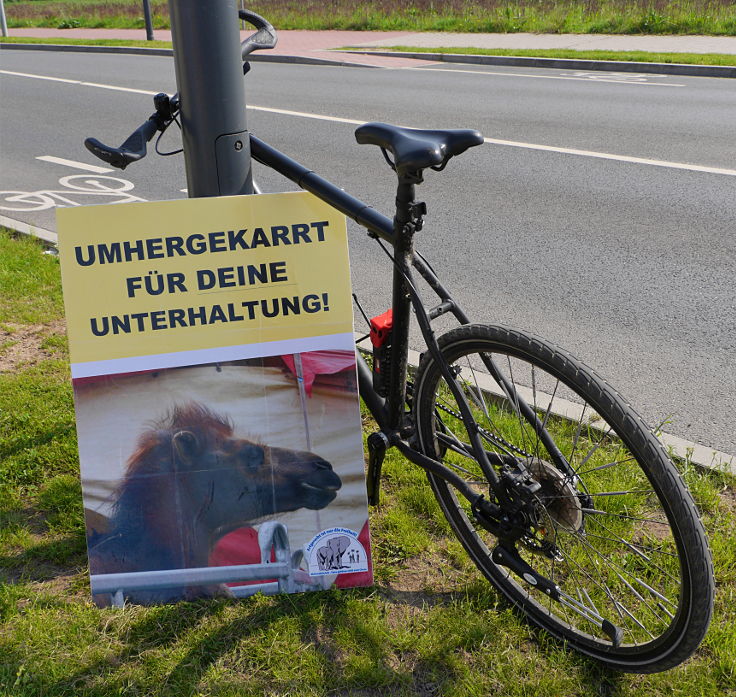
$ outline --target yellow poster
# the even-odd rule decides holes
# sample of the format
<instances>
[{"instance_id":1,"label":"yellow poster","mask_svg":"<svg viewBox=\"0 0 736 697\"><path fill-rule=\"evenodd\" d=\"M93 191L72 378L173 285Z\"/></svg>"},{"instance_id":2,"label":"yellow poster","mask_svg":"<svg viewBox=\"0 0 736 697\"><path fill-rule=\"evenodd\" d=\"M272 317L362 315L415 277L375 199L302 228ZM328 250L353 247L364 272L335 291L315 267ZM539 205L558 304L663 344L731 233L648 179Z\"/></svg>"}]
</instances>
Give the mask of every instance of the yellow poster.
<instances>
[{"instance_id":1,"label":"yellow poster","mask_svg":"<svg viewBox=\"0 0 736 697\"><path fill-rule=\"evenodd\" d=\"M310 338L351 334L352 315L345 217L306 192L281 194L193 199L60 209L58 213L59 244L73 378L195 363L198 351L220 350L213 360L226 360L243 345L271 345L273 353L288 353L294 340L311 349Z\"/></svg>"},{"instance_id":2,"label":"yellow poster","mask_svg":"<svg viewBox=\"0 0 736 697\"><path fill-rule=\"evenodd\" d=\"M57 223L72 370L92 596L98 605L153 604L215 596L242 597L257 593L291 592L370 585L372 576L345 218L308 193L291 193L82 207L58 210Z\"/></svg>"}]
</instances>

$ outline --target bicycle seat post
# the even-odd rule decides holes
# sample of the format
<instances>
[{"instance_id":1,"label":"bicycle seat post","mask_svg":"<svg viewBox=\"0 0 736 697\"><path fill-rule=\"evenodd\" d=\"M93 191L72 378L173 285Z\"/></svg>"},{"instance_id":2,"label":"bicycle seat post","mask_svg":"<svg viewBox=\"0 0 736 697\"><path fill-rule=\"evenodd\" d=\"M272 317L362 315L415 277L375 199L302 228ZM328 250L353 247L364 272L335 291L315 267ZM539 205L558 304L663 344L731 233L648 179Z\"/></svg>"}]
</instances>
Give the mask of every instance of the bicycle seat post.
<instances>
[{"instance_id":1,"label":"bicycle seat post","mask_svg":"<svg viewBox=\"0 0 736 697\"><path fill-rule=\"evenodd\" d=\"M406 277L409 276L414 252L413 238L415 233L422 228L422 217L426 212L426 204L415 201L415 186L423 181L421 170L399 174L396 196L396 213L393 221L395 234L394 255L393 295L392 299L393 315L393 345L398 346L406 346L408 342L411 304ZM406 394L406 382L408 363L406 351L394 351L391 356L389 414L389 425L400 430L402 424Z\"/></svg>"},{"instance_id":2,"label":"bicycle seat post","mask_svg":"<svg viewBox=\"0 0 736 697\"><path fill-rule=\"evenodd\" d=\"M372 144L380 147L388 163L398 176L398 184L396 198L396 214L393 221L394 245L393 323L392 340L394 346L407 346L408 341L411 300L408 283L411 278L411 267L413 259L413 236L422 226L422 217L426 212L426 204L415 201L415 186L423 181L422 173L427 168L442 170L449 159L484 141L479 132L465 129L455 130L429 130L411 129L378 122L371 122L359 126L354 133L358 144ZM391 355L390 381L387 400L389 405L388 423L391 428L402 430L405 411L407 360L406 351L394 351Z\"/></svg>"}]
</instances>

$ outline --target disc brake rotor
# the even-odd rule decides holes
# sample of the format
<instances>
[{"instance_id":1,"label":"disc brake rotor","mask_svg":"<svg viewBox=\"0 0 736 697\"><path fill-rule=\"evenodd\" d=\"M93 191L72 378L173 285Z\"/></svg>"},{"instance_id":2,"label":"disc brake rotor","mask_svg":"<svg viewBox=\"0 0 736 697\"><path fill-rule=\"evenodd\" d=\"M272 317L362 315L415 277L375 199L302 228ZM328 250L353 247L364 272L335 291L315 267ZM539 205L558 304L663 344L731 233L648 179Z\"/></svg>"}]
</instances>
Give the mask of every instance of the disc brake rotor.
<instances>
[{"instance_id":1,"label":"disc brake rotor","mask_svg":"<svg viewBox=\"0 0 736 697\"><path fill-rule=\"evenodd\" d=\"M525 463L531 474L541 484L541 490L536 494L543 510L539 510L537 530L547 542L554 542L556 535L555 530L558 526L569 532L575 533L582 530L584 517L581 502L573 482L550 463L538 458L528 458Z\"/></svg>"}]
</instances>

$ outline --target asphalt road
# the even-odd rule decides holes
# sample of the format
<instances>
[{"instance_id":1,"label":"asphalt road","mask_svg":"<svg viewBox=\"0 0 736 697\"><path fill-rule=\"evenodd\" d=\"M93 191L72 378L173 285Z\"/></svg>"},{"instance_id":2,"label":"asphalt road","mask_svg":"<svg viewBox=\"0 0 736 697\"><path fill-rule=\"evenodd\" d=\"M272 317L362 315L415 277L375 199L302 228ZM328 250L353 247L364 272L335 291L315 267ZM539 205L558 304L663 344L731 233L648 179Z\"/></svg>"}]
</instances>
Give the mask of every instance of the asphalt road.
<instances>
[{"instance_id":1,"label":"asphalt road","mask_svg":"<svg viewBox=\"0 0 736 697\"><path fill-rule=\"evenodd\" d=\"M501 323L528 329L567 348L610 380L652 425L667 420L665 431L736 455L736 432L731 423L736 389L736 137L736 84L731 80L672 76L597 74L514 68L448 66L410 70L325 67L255 63L247 82L250 130L385 213L391 210L394 182L377 149L354 144L353 125L339 119L378 120L418 127L474 127L492 139L516 143L487 143L455 159L442 174L430 173L420 190L430 214L418 243L474 320ZM84 185L90 174L72 166L35 159L46 155L99 166L80 143L89 134L116 145L152 111L150 96L105 88L101 85L148 91L175 91L171 58L10 51L0 53L0 70L97 83L93 86L0 73L0 191L58 191L80 204L113 199L67 189ZM351 254L354 287L375 315L388 307L389 276L379 253L357 227L352 225ZM147 199L183 197L183 157L151 157L121 173L106 174L135 184L128 193ZM9 211L0 199L0 214L54 229L53 210ZM293 185L258 167L255 175L266 191L293 190ZM175 149L179 140L173 132L163 137L162 148ZM63 187L58 179L78 175ZM291 110L283 115L263 109Z\"/></svg>"}]
</instances>

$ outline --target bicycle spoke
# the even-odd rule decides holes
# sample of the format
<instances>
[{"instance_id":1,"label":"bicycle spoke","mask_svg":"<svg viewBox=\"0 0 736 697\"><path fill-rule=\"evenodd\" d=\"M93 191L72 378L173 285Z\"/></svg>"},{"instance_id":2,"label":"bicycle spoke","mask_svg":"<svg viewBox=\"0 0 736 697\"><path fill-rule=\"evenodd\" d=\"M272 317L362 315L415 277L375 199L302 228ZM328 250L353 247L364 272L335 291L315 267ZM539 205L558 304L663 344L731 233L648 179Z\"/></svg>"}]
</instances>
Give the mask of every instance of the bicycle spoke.
<instances>
[{"instance_id":1,"label":"bicycle spoke","mask_svg":"<svg viewBox=\"0 0 736 697\"><path fill-rule=\"evenodd\" d=\"M572 448L569 456L567 460L569 463L573 463L574 454L578 444L582 430L583 426L583 419L588 405L589 404L585 403L581 412L575 436L573 439Z\"/></svg>"},{"instance_id":2,"label":"bicycle spoke","mask_svg":"<svg viewBox=\"0 0 736 697\"><path fill-rule=\"evenodd\" d=\"M655 637L646 628L642 623L638 621L635 617L626 607L623 603L615 598L612 591L609 586L601 581L601 583L595 581L586 571L585 573L595 585L601 588L612 604L616 612L622 620L624 614L630 618L633 621L652 638ZM636 639L633 635L632 638L633 642L638 645ZM586 553L586 554L590 560L590 555Z\"/></svg>"},{"instance_id":3,"label":"bicycle spoke","mask_svg":"<svg viewBox=\"0 0 736 697\"><path fill-rule=\"evenodd\" d=\"M529 450L526 444L525 429L523 424L521 412L519 404L519 396L517 386L513 375L513 371L511 367L511 363L510 356L507 356L507 360L509 367L509 374L514 393L514 402L515 410L519 423L520 432L522 440L522 444L525 450Z\"/></svg>"},{"instance_id":4,"label":"bicycle spoke","mask_svg":"<svg viewBox=\"0 0 736 697\"><path fill-rule=\"evenodd\" d=\"M630 457L624 460L616 461L612 462L592 468L592 469L581 472L576 472L577 475L582 477L583 475L602 470L623 464L634 462L634 458Z\"/></svg>"},{"instance_id":5,"label":"bicycle spoke","mask_svg":"<svg viewBox=\"0 0 736 697\"><path fill-rule=\"evenodd\" d=\"M604 439L608 437L612 431L612 427L609 426L609 428L601 437L601 438L586 455L584 459L581 462L577 469L574 470L575 474L579 474L579 470L584 466L601 446L603 443ZM571 459L572 461L572 454Z\"/></svg>"},{"instance_id":6,"label":"bicycle spoke","mask_svg":"<svg viewBox=\"0 0 736 697\"><path fill-rule=\"evenodd\" d=\"M644 546L632 549L632 551L642 556L647 561L651 562L652 560L641 554L641 550L644 550L649 553L655 553L668 556L674 558L678 556L673 553L650 547ZM619 542L627 546L632 546L630 543L619 537L607 537L586 531L586 536L613 542ZM601 524L598 520L598 524Z\"/></svg>"},{"instance_id":7,"label":"bicycle spoke","mask_svg":"<svg viewBox=\"0 0 736 697\"><path fill-rule=\"evenodd\" d=\"M532 365L531 370L532 395L533 399L533 412L535 415L538 413L537 400L536 381L535 370L535 366ZM535 457L539 460L539 454L540 438L538 430L536 433L535 453Z\"/></svg>"},{"instance_id":8,"label":"bicycle spoke","mask_svg":"<svg viewBox=\"0 0 736 697\"><path fill-rule=\"evenodd\" d=\"M619 615L624 614L628 617L643 631L653 639L654 636L634 615L619 598L616 598L613 591L603 580L599 573L600 582L596 581L587 571L581 569L588 578L607 595ZM641 594L637 592L629 582L624 579L617 569L613 569L616 575L640 602L642 602L647 609L658 622L662 622L662 618L644 598ZM558 547L562 552L567 564L570 569L570 561L577 566L579 566L561 542L558 526L551 520L557 534L555 540ZM603 555L578 534L569 536L573 539L578 539L584 546L585 555L590 559L590 555L589 550L604 559ZM639 552L620 537L618 540L613 540L617 543L622 543L628 548L634 551ZM601 615L585 590L586 597L599 616ZM652 565L658 570L671 578L673 577L659 566L655 564ZM669 616L672 615L662 608L663 612ZM641 579L634 577L638 583L642 583ZM650 561L644 554L644 560ZM655 590L648 586L650 592ZM593 562L593 568L598 568ZM574 582L579 586L579 581ZM580 588L578 588L578 595L580 592Z\"/></svg>"},{"instance_id":9,"label":"bicycle spoke","mask_svg":"<svg viewBox=\"0 0 736 697\"><path fill-rule=\"evenodd\" d=\"M640 518L623 514L619 514L592 508L582 507L582 512L594 515L605 515L633 521L651 523L669 526L669 522L654 519Z\"/></svg>"},{"instance_id":10,"label":"bicycle spoke","mask_svg":"<svg viewBox=\"0 0 736 697\"><path fill-rule=\"evenodd\" d=\"M476 402L483 412L486 418L490 421L490 416L485 400L483 396L483 392L478 383L475 370L473 369L468 356L467 361L468 365L468 369L471 373L475 384L476 392L480 399ZM472 394L472 390L468 390Z\"/></svg>"},{"instance_id":11,"label":"bicycle spoke","mask_svg":"<svg viewBox=\"0 0 736 697\"><path fill-rule=\"evenodd\" d=\"M588 496L595 497L599 497L616 496L628 494L655 493L650 489L645 490L633 490L621 491L599 492L586 492ZM559 495L555 496L548 496L547 499L560 499L569 498L569 495Z\"/></svg>"},{"instance_id":12,"label":"bicycle spoke","mask_svg":"<svg viewBox=\"0 0 736 697\"><path fill-rule=\"evenodd\" d=\"M481 401L479 405L483 412L489 426L491 430L483 429L479 431L481 436L487 436L486 440L493 443L495 447L500 447L505 450L502 446L499 445L496 439L491 432L492 431L500 435L501 431L495 424L488 407L483 396L483 392L478 383L475 369L471 366L470 357L466 357L468 365L467 370L471 372L477 390ZM468 390L472 395L472 390ZM510 455L506 450L505 452Z\"/></svg>"},{"instance_id":13,"label":"bicycle spoke","mask_svg":"<svg viewBox=\"0 0 736 697\"><path fill-rule=\"evenodd\" d=\"M609 565L616 570L628 575L654 595L661 600L670 604L674 604L673 602L652 587L637 576L616 564L609 558L607 558L585 540L581 537L578 537L584 546L599 556Z\"/></svg>"},{"instance_id":14,"label":"bicycle spoke","mask_svg":"<svg viewBox=\"0 0 736 697\"><path fill-rule=\"evenodd\" d=\"M588 578L590 582L600 589L609 599L614 604L614 608L620 616L621 613L617 606L616 602L612 595L611 591L603 581L602 578L598 581L569 554L562 553L568 564L568 568L572 570L569 566L570 560L579 569L582 575ZM596 609L595 614L602 620L606 619ZM581 589L583 588L577 581L577 589ZM578 577L578 573L574 573L574 577ZM601 628L597 623L597 628L601 630ZM593 563L593 568L597 568L596 567ZM585 555L590 558L588 554Z\"/></svg>"}]
</instances>

